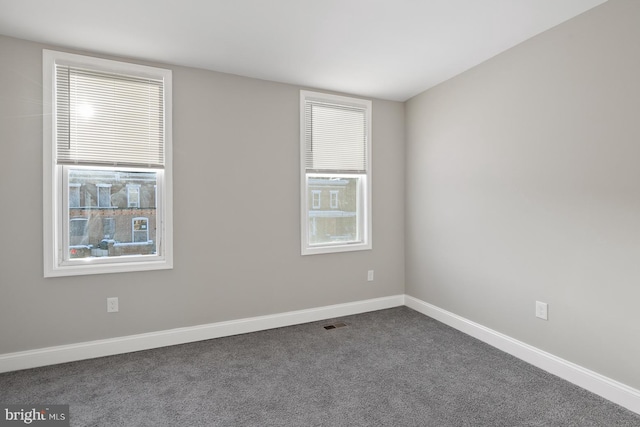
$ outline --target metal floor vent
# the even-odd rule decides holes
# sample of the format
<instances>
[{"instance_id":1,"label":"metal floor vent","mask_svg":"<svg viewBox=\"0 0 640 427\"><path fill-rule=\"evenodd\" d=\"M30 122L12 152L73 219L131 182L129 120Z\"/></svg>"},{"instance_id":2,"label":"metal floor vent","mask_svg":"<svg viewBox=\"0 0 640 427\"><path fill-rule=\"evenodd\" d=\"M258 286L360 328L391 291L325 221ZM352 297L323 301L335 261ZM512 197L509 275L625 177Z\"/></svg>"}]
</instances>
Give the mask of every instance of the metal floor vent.
<instances>
[{"instance_id":1,"label":"metal floor vent","mask_svg":"<svg viewBox=\"0 0 640 427\"><path fill-rule=\"evenodd\" d=\"M341 323L337 323L330 325L323 326L325 330L330 330L347 326L345 323L339 322Z\"/></svg>"}]
</instances>

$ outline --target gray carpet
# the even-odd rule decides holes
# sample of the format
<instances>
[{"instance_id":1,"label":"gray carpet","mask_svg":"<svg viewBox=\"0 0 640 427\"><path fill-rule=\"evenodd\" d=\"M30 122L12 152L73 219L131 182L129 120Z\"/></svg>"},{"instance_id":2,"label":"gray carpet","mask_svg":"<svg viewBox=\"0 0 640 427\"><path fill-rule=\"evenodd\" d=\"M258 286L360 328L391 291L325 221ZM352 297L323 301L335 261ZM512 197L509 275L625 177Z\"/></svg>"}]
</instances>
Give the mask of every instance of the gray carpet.
<instances>
[{"instance_id":1,"label":"gray carpet","mask_svg":"<svg viewBox=\"0 0 640 427\"><path fill-rule=\"evenodd\" d=\"M70 404L71 426L479 426L640 426L640 416L508 355L406 307L401 307L337 319L159 349L9 373L0 375L0 402L22 404ZM326 331L322 326L343 321L347 326Z\"/></svg>"}]
</instances>

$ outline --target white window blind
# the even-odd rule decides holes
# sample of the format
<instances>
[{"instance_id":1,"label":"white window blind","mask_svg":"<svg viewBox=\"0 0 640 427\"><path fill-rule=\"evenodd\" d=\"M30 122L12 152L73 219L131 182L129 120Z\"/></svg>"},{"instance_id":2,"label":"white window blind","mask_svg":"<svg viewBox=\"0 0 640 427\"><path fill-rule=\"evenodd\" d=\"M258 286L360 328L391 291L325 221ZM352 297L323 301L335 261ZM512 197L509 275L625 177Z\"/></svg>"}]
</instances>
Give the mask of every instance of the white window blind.
<instances>
[{"instance_id":1,"label":"white window blind","mask_svg":"<svg viewBox=\"0 0 640 427\"><path fill-rule=\"evenodd\" d=\"M164 164L165 117L164 106L164 83L162 79L155 79L82 69L78 67L57 64L55 77L56 91L56 164L96 165L125 165L143 167L162 168Z\"/></svg>"},{"instance_id":2,"label":"white window blind","mask_svg":"<svg viewBox=\"0 0 640 427\"><path fill-rule=\"evenodd\" d=\"M305 167L307 172L364 173L368 170L367 145L367 110L363 108L319 102L307 99L305 105Z\"/></svg>"}]
</instances>

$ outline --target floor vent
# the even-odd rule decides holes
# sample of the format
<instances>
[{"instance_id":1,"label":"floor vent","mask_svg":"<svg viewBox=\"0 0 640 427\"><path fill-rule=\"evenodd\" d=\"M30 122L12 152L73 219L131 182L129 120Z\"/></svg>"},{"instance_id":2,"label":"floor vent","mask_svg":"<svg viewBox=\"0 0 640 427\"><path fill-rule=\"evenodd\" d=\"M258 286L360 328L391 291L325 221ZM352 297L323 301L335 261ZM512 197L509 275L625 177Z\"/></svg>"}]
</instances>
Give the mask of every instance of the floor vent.
<instances>
[{"instance_id":1,"label":"floor vent","mask_svg":"<svg viewBox=\"0 0 640 427\"><path fill-rule=\"evenodd\" d=\"M324 326L325 331L326 330L330 330L347 326L345 323L339 322L341 323L337 323L330 325Z\"/></svg>"}]
</instances>

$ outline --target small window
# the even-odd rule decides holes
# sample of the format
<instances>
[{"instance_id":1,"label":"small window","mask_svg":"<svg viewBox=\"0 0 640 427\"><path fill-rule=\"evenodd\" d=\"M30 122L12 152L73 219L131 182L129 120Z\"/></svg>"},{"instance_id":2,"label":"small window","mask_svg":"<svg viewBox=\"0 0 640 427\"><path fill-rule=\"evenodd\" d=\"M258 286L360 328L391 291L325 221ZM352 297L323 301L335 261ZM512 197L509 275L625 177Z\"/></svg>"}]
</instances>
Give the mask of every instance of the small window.
<instances>
[{"instance_id":1,"label":"small window","mask_svg":"<svg viewBox=\"0 0 640 427\"><path fill-rule=\"evenodd\" d=\"M107 184L96 184L97 194L97 207L102 208L107 208L111 207L111 185Z\"/></svg>"},{"instance_id":2,"label":"small window","mask_svg":"<svg viewBox=\"0 0 640 427\"><path fill-rule=\"evenodd\" d=\"M43 85L44 229L44 277L150 270L172 268L172 204L171 107L172 91L170 70L59 52L43 50ZM144 205L144 217L139 215Z\"/></svg>"},{"instance_id":3,"label":"small window","mask_svg":"<svg viewBox=\"0 0 640 427\"><path fill-rule=\"evenodd\" d=\"M371 101L306 91L301 91L301 193L302 255L371 249L371 181L370 176L371 154ZM329 194L328 202L322 204L321 194Z\"/></svg>"},{"instance_id":4,"label":"small window","mask_svg":"<svg viewBox=\"0 0 640 427\"><path fill-rule=\"evenodd\" d=\"M133 208L140 208L140 185L131 184L127 186L127 203L128 207Z\"/></svg>"},{"instance_id":5,"label":"small window","mask_svg":"<svg viewBox=\"0 0 640 427\"><path fill-rule=\"evenodd\" d=\"M115 222L114 218L103 218L102 222L103 226L103 239L108 239L106 240L113 239L116 231L115 226Z\"/></svg>"},{"instance_id":6,"label":"small window","mask_svg":"<svg viewBox=\"0 0 640 427\"><path fill-rule=\"evenodd\" d=\"M80 206L80 184L75 184L71 183L73 184L69 184L69 207L72 208L79 208Z\"/></svg>"},{"instance_id":7,"label":"small window","mask_svg":"<svg viewBox=\"0 0 640 427\"><path fill-rule=\"evenodd\" d=\"M137 218L133 218L132 223L132 242L138 243L143 242L149 242L149 228L148 226L149 222L148 218L139 217Z\"/></svg>"},{"instance_id":8,"label":"small window","mask_svg":"<svg viewBox=\"0 0 640 427\"><path fill-rule=\"evenodd\" d=\"M312 209L320 209L321 205L321 191L319 190L312 190Z\"/></svg>"},{"instance_id":9,"label":"small window","mask_svg":"<svg viewBox=\"0 0 640 427\"><path fill-rule=\"evenodd\" d=\"M69 242L70 246L84 245L88 245L88 236L87 232L88 218L71 218L70 221L70 229L69 233L70 237Z\"/></svg>"},{"instance_id":10,"label":"small window","mask_svg":"<svg viewBox=\"0 0 640 427\"><path fill-rule=\"evenodd\" d=\"M333 209L337 209L338 207L338 197L339 191L337 190L331 190L330 193L330 207Z\"/></svg>"}]
</instances>

